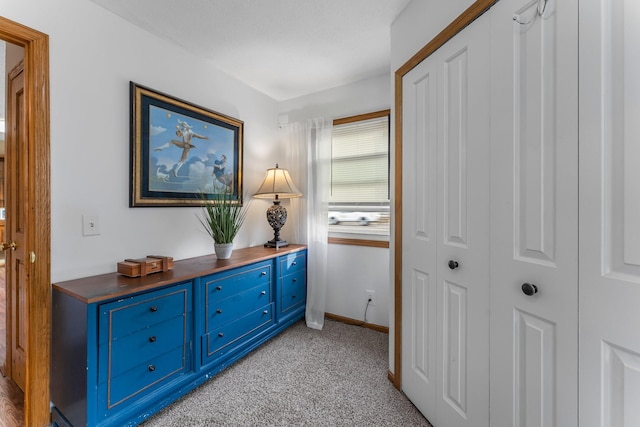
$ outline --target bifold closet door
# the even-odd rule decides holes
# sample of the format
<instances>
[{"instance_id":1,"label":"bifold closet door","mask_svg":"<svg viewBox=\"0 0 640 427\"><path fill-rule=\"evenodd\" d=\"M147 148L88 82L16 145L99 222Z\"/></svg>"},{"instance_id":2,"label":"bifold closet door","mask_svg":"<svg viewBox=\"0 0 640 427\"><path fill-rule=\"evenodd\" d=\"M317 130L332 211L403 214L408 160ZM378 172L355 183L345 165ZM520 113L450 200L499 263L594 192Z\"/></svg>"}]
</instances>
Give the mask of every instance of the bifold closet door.
<instances>
[{"instance_id":1,"label":"bifold closet door","mask_svg":"<svg viewBox=\"0 0 640 427\"><path fill-rule=\"evenodd\" d=\"M491 217L491 425L496 426L531 427L546 426L566 427L577 426L578 402L578 234L578 140L577 135L578 77L578 0L501 0L491 10L492 44L491 120L492 128Z\"/></svg>"},{"instance_id":2,"label":"bifold closet door","mask_svg":"<svg viewBox=\"0 0 640 427\"><path fill-rule=\"evenodd\" d=\"M625 427L640 426L640 118L640 2L636 0L580 0L580 422L580 426Z\"/></svg>"},{"instance_id":3,"label":"bifold closet door","mask_svg":"<svg viewBox=\"0 0 640 427\"><path fill-rule=\"evenodd\" d=\"M481 427L489 425L488 371L489 367L489 140L489 34L488 17L484 16L477 20L403 77L403 212L402 389L419 409L435 426L454 427Z\"/></svg>"}]
</instances>

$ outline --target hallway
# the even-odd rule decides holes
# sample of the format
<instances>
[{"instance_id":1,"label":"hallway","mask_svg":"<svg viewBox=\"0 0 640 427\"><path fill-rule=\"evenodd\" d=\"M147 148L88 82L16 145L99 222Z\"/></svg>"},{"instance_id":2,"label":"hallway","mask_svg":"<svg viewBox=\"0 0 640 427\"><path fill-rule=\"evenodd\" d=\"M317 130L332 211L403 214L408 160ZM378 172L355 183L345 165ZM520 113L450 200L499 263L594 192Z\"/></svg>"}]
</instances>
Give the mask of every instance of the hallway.
<instances>
[{"instance_id":1,"label":"hallway","mask_svg":"<svg viewBox=\"0 0 640 427\"><path fill-rule=\"evenodd\" d=\"M24 425L24 410L23 393L12 380L1 375L0 376L0 427L20 427Z\"/></svg>"},{"instance_id":2,"label":"hallway","mask_svg":"<svg viewBox=\"0 0 640 427\"><path fill-rule=\"evenodd\" d=\"M4 376L5 369L6 349L6 301L5 272L4 265L0 269L0 371L2 371L0 377L0 427L19 427L24 425L24 394L12 380Z\"/></svg>"}]
</instances>

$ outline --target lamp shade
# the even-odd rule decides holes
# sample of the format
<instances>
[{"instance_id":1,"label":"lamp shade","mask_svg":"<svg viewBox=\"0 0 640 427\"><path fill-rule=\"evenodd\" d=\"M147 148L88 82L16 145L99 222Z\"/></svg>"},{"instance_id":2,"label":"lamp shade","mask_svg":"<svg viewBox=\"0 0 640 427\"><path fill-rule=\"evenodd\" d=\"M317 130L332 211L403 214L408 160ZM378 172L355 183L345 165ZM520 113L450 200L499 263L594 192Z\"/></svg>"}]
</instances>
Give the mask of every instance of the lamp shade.
<instances>
[{"instance_id":1,"label":"lamp shade","mask_svg":"<svg viewBox=\"0 0 640 427\"><path fill-rule=\"evenodd\" d=\"M287 198L294 198L301 197L302 193L297 188L293 182L287 170L279 168L276 163L276 167L268 169L265 175L262 185L254 195L257 198L274 198L278 199Z\"/></svg>"}]
</instances>

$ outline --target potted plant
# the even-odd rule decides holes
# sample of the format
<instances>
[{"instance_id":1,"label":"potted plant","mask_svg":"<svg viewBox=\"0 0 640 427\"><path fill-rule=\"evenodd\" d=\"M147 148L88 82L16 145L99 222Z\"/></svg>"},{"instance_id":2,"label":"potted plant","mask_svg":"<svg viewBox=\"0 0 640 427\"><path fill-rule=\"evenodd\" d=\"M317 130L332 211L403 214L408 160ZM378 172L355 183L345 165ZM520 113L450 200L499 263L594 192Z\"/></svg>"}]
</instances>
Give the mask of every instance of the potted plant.
<instances>
[{"instance_id":1,"label":"potted plant","mask_svg":"<svg viewBox=\"0 0 640 427\"><path fill-rule=\"evenodd\" d=\"M215 252L218 259L228 259L231 255L233 247L233 241L240 229L245 219L247 210L236 200L234 200L227 194L215 194L211 196L203 196L205 203L202 210L202 214L198 218L208 234L213 239Z\"/></svg>"}]
</instances>

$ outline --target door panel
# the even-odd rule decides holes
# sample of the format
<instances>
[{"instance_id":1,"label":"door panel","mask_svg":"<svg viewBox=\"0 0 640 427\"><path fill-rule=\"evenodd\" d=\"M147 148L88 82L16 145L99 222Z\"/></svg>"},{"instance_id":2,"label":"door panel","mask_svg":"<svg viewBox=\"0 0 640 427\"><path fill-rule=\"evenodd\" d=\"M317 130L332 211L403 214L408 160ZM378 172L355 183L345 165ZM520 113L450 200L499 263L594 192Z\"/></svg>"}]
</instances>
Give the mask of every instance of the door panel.
<instances>
[{"instance_id":1,"label":"door panel","mask_svg":"<svg viewBox=\"0 0 640 427\"><path fill-rule=\"evenodd\" d=\"M517 247L517 258L525 262L541 263L553 266L555 258L556 225L555 220L555 189L557 184L555 176L556 146L558 142L556 131L556 104L554 95L556 88L556 74L554 70L558 65L556 58L556 30L557 20L552 15L550 18L536 19L529 25L513 24L514 57L513 59L514 125L515 194L516 222L515 227ZM537 14L538 2L531 2L516 13L519 18L530 20ZM553 14L549 3L546 13Z\"/></svg>"},{"instance_id":2,"label":"door panel","mask_svg":"<svg viewBox=\"0 0 640 427\"><path fill-rule=\"evenodd\" d=\"M402 377L403 391L435 426L488 426L488 374L489 220L489 160L488 63L489 35L488 18L481 17L406 75L403 80L403 280L403 368ZM458 262L457 266L449 268L449 261Z\"/></svg>"},{"instance_id":3,"label":"door panel","mask_svg":"<svg viewBox=\"0 0 640 427\"><path fill-rule=\"evenodd\" d=\"M578 213L577 186L578 141L577 136L577 0L545 1L500 0L492 9L492 50L491 115L492 119L491 222L491 425L520 427L545 426L577 426L577 335L578 331L577 230ZM526 283L535 285L538 292L528 297L521 287Z\"/></svg>"},{"instance_id":4,"label":"door panel","mask_svg":"<svg viewBox=\"0 0 640 427\"><path fill-rule=\"evenodd\" d=\"M600 393L602 397L602 426L619 426L628 427L637 426L640 421L640 406L638 406L638 396L640 396L640 354L604 342L602 356L602 383Z\"/></svg>"},{"instance_id":5,"label":"door panel","mask_svg":"<svg viewBox=\"0 0 640 427\"><path fill-rule=\"evenodd\" d=\"M410 299L412 303L411 311L413 314L410 325L413 332L411 339L411 343L409 356L412 373L418 377L418 382L428 384L433 382L435 385L435 359L434 354L433 341L429 336L435 336L435 322L433 322L433 330L428 326L432 325L429 321L435 314L434 298L429 297L435 293L431 284L429 275L418 271L414 269L414 276L411 282L411 293Z\"/></svg>"},{"instance_id":6,"label":"door panel","mask_svg":"<svg viewBox=\"0 0 640 427\"><path fill-rule=\"evenodd\" d=\"M434 62L424 61L404 78L404 104L410 113L404 115L403 182L403 204L403 281L404 285L402 305L402 344L402 382L403 390L426 417L434 417L436 404L436 316L437 308L436 245L437 241L436 220L437 129L438 111L436 66Z\"/></svg>"},{"instance_id":7,"label":"door panel","mask_svg":"<svg viewBox=\"0 0 640 427\"><path fill-rule=\"evenodd\" d=\"M443 381L442 386L442 394L447 406L458 412L460 416L465 417L468 409L467 395L468 389L467 362L468 350L467 346L468 340L467 327L468 321L467 316L468 310L467 291L465 287L444 280L443 310L442 319L443 339L441 352L443 361L442 374Z\"/></svg>"},{"instance_id":8,"label":"door panel","mask_svg":"<svg viewBox=\"0 0 640 427\"><path fill-rule=\"evenodd\" d=\"M467 187L467 139L466 128L467 122L468 94L467 87L468 75L467 50L463 49L444 61L443 86L444 97L442 109L444 134L442 138L445 171L444 172L444 224L443 222L445 244L466 247L468 238L467 233L468 208Z\"/></svg>"},{"instance_id":9,"label":"door panel","mask_svg":"<svg viewBox=\"0 0 640 427\"><path fill-rule=\"evenodd\" d=\"M441 244L451 247L467 248L468 239L467 218L468 209L467 188L467 140L466 135L468 99L467 85L469 68L467 61L467 52L466 48L443 61L441 110L442 135L439 139L441 150L439 157L443 162L442 180L440 186L442 206L438 209L443 211L441 224L442 232L437 251L438 255L438 269L442 270L443 265ZM465 417L468 410L467 394L468 388L466 371L468 351L467 319L468 311L467 299L468 293L464 283L459 283L460 278L453 276L450 282L444 278L444 273L438 272L439 284L442 288L438 300L440 304L438 315L442 337L438 351L438 370L442 379L441 392L446 408L455 410L461 417ZM436 421L441 418L438 406Z\"/></svg>"},{"instance_id":10,"label":"door panel","mask_svg":"<svg viewBox=\"0 0 640 427\"><path fill-rule=\"evenodd\" d=\"M438 334L437 371L439 375L436 425L449 426L488 426L489 414L487 391L488 387L489 287L489 179L490 116L486 105L489 99L489 16L483 16L439 50L436 55L442 75L439 91L440 109L438 147L438 237L437 241L438 309L437 316ZM454 268L448 267L451 260L458 265Z\"/></svg>"},{"instance_id":11,"label":"door panel","mask_svg":"<svg viewBox=\"0 0 640 427\"><path fill-rule=\"evenodd\" d=\"M555 425L553 410L555 406L555 382L556 330L555 325L547 320L517 309L514 312L514 381L520 387L514 387L514 412L518 417L514 425L527 426L551 426Z\"/></svg>"},{"instance_id":12,"label":"door panel","mask_svg":"<svg viewBox=\"0 0 640 427\"><path fill-rule=\"evenodd\" d=\"M580 10L580 137L581 141L580 164L580 356L580 422L585 425L632 427L640 425L640 336L637 329L640 324L640 201L640 147L638 143L640 100L640 33L638 27L640 20L640 4L635 0L582 0Z\"/></svg>"},{"instance_id":13,"label":"door panel","mask_svg":"<svg viewBox=\"0 0 640 427\"><path fill-rule=\"evenodd\" d=\"M6 188L7 210L6 227L7 225L6 239L16 243L15 249L5 251L6 258L7 308L9 321L7 327L9 335L7 353L9 375L24 392L26 384L27 324L27 314L28 296L26 267L24 261L26 199L25 201L27 179L26 156L24 151L26 137L25 114L24 72L22 64L9 74L9 93L7 117L10 128L7 134L6 156L7 160Z\"/></svg>"}]
</instances>

